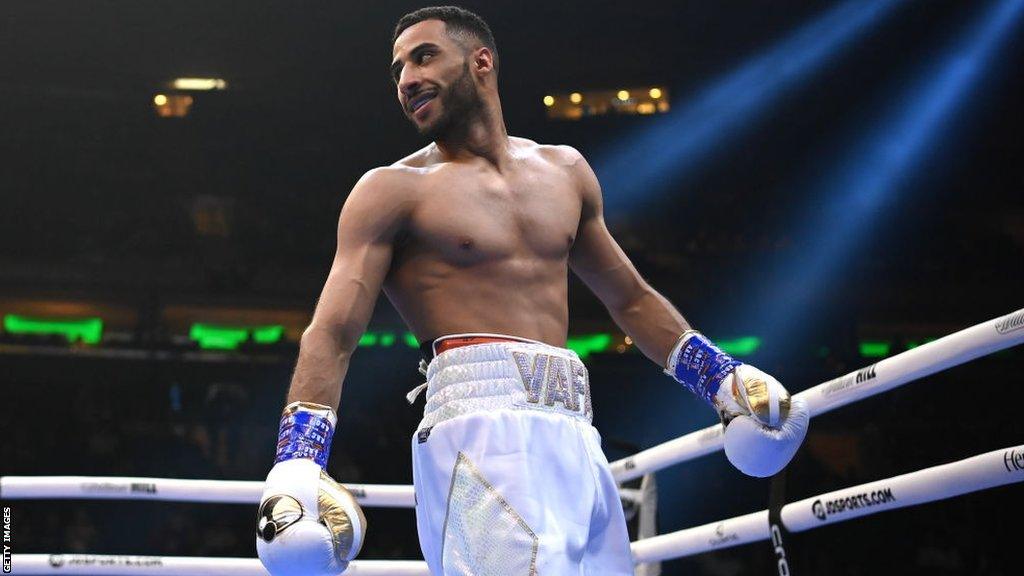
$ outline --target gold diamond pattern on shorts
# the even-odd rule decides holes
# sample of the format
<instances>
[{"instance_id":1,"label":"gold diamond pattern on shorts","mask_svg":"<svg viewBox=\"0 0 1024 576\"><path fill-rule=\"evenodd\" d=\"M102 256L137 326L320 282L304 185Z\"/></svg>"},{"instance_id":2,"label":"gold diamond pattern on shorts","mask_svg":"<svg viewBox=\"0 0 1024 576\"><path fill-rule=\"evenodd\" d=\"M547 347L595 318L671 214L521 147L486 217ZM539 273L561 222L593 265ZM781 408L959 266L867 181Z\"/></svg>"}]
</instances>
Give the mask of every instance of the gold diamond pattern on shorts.
<instances>
[{"instance_id":1,"label":"gold diamond pattern on shorts","mask_svg":"<svg viewBox=\"0 0 1024 576\"><path fill-rule=\"evenodd\" d=\"M460 452L453 472L443 533L442 563L445 576L535 576L539 539L522 518L480 473L469 458Z\"/></svg>"}]
</instances>

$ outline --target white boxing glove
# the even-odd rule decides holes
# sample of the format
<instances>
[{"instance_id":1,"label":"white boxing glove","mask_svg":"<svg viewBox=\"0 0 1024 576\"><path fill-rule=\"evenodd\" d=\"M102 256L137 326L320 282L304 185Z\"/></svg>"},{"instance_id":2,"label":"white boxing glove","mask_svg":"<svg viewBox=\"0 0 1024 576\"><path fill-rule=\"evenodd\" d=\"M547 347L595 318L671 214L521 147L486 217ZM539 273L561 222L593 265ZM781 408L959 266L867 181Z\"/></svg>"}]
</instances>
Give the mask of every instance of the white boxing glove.
<instances>
[{"instance_id":1,"label":"white boxing glove","mask_svg":"<svg viewBox=\"0 0 1024 576\"><path fill-rule=\"evenodd\" d=\"M727 458L738 469L749 476L764 477L773 475L785 467L795 454L805 437L809 422L809 411L804 401L792 398L786 389L773 377L752 366L743 364L723 352L700 333L692 330L682 334L669 356L665 371L715 408L725 427L725 450Z\"/></svg>"},{"instance_id":2,"label":"white boxing glove","mask_svg":"<svg viewBox=\"0 0 1024 576\"><path fill-rule=\"evenodd\" d=\"M276 461L267 478L257 518L256 535L257 553L266 570L273 576L332 576L342 573L361 548L366 526L365 518L353 495L328 476L324 470L336 419L332 408L322 405L296 402L286 407L281 423Z\"/></svg>"},{"instance_id":3,"label":"white boxing glove","mask_svg":"<svg viewBox=\"0 0 1024 576\"><path fill-rule=\"evenodd\" d=\"M809 422L809 412L806 404L801 398L792 398L783 386L773 377L752 366L741 364L725 379L716 395L716 404L725 424L725 453L730 462L744 474L757 477L766 477L774 475L787 465L801 445L806 434Z\"/></svg>"}]
</instances>

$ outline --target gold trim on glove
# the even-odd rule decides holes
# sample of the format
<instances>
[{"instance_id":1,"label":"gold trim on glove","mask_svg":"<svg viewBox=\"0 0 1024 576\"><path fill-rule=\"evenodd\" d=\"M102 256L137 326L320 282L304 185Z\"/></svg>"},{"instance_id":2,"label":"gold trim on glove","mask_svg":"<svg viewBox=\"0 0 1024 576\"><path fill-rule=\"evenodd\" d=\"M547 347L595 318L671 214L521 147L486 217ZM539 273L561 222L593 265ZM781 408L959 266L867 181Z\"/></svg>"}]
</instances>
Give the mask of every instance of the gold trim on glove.
<instances>
[{"instance_id":1,"label":"gold trim on glove","mask_svg":"<svg viewBox=\"0 0 1024 576\"><path fill-rule=\"evenodd\" d=\"M320 515L320 520L328 529L331 534L334 551L339 562L348 562L358 553L359 549L353 549L355 541L355 531L360 530L365 532L366 524L365 516L350 492L321 470L320 478L321 482L318 492L318 503ZM345 499L350 500L358 516L355 523L341 503Z\"/></svg>"},{"instance_id":2,"label":"gold trim on glove","mask_svg":"<svg viewBox=\"0 0 1024 576\"><path fill-rule=\"evenodd\" d=\"M732 381L732 390L734 398L743 398L746 402L748 409L753 416L763 423L768 423L772 422L771 413L771 398L767 382L759 377L741 378L739 374L734 371ZM783 389L778 399L779 413L777 420L780 423L786 419L790 411L791 405L791 395ZM738 382L742 381L742 391L738 387Z\"/></svg>"}]
</instances>

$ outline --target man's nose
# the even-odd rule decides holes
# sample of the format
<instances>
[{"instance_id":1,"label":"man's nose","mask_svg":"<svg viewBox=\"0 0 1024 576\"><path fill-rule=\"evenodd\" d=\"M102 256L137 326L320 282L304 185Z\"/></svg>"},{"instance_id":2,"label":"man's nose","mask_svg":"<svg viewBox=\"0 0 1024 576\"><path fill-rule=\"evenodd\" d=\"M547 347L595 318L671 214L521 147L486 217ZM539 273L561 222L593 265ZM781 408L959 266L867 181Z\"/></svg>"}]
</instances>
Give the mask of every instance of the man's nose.
<instances>
[{"instance_id":1,"label":"man's nose","mask_svg":"<svg viewBox=\"0 0 1024 576\"><path fill-rule=\"evenodd\" d=\"M419 89L421 82L421 77L407 67L402 70L398 85L400 91L407 97L414 95Z\"/></svg>"}]
</instances>

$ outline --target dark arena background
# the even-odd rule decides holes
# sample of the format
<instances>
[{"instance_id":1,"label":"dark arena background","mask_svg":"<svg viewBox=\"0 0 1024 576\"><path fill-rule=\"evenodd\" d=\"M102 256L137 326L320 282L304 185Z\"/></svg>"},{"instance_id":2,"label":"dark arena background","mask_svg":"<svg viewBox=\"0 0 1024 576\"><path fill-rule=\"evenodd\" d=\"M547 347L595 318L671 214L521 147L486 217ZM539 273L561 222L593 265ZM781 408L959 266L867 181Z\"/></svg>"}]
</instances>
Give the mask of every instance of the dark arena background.
<instances>
[{"instance_id":1,"label":"dark arena background","mask_svg":"<svg viewBox=\"0 0 1024 576\"><path fill-rule=\"evenodd\" d=\"M123 0L13 0L0 4L0 427L0 470L4 476L112 476L260 481L272 465L279 417L299 345L334 254L338 212L354 182L370 168L391 163L425 144L401 114L388 73L391 31L397 18L422 4L402 2ZM577 147L602 180L608 226L642 274L698 328L743 360L770 372L795 393L1024 307L1024 0L742 0L609 3L568 1L464 3L490 22L501 54L501 97L509 134ZM1010 347L812 419L806 442L785 473L786 502L1024 444L1021 410L1024 349ZM1020 483L787 535L785 551L791 575L1020 575L1019 528L1024 512ZM23 500L2 494L6 543L17 554L91 554L254 558L255 505L115 500ZM346 378L329 472L344 483L410 484L410 437L423 411L403 396L421 381L415 340L382 296ZM579 279L570 276L570 347L584 355L592 378L595 421L610 461L716 423L715 415L638 352ZM685 529L768 508L771 481L744 477L718 452L657 472L657 533ZM717 576L778 573L778 556L768 540L662 561L660 573ZM371 508L362 559L421 559L412 510Z\"/></svg>"}]
</instances>

